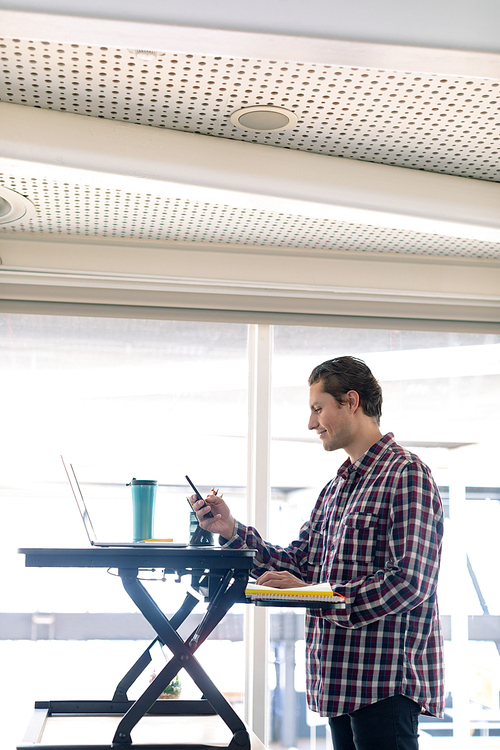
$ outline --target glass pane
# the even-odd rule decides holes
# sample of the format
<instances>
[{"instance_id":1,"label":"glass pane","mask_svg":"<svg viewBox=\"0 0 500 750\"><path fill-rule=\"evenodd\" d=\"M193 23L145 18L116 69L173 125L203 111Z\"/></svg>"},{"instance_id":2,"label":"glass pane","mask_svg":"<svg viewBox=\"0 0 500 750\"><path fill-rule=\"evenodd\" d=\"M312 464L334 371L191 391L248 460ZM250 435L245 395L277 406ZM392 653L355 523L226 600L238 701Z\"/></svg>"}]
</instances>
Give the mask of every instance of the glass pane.
<instances>
[{"instance_id":1,"label":"glass pane","mask_svg":"<svg viewBox=\"0 0 500 750\"><path fill-rule=\"evenodd\" d=\"M500 476L498 470L498 419L500 411L500 336L486 334L295 327L276 327L273 373L271 482L273 487L270 540L285 545L295 538L302 522L307 519L320 491L346 457L345 451L325 452L316 434L307 430L309 416L307 379L314 365L347 353L364 359L381 383L384 399L381 432L394 432L396 440L421 457L430 466L441 489L447 517L440 589L440 602L447 657L447 710L445 723L424 718L420 729L422 747L444 747L458 713L465 707L468 724L461 732L489 737L490 747L500 747L499 691L500 687L500 590L497 572L500 568ZM282 643L271 645L275 661L270 669L277 671L281 685L273 690L273 739L277 746L298 746L313 734L321 744L326 730L306 708L300 660ZM282 700L293 679L298 690L291 714ZM457 601L459 612L469 616L469 641L465 622L466 644L459 640L460 622L457 618ZM288 626L288 633L300 633L302 613L296 611L297 627ZM280 614L272 610L271 617L280 618ZM458 647L460 670L456 669ZM465 498L460 504L460 487Z\"/></svg>"},{"instance_id":2,"label":"glass pane","mask_svg":"<svg viewBox=\"0 0 500 750\"><path fill-rule=\"evenodd\" d=\"M247 326L234 324L0 314L0 366L2 393L0 500L2 504L3 543L0 558L4 571L10 571L2 586L3 638L31 638L46 643L65 627L61 613L95 615L93 638L107 638L100 613L132 613L137 611L118 579L101 570L26 569L18 547L85 546L89 544L59 455L74 465L98 538L108 541L132 540L131 489L126 485L133 477L158 480L154 536L189 540L188 474L203 493L213 486L230 492L239 517L245 518L247 406ZM216 659L235 666L222 674L220 688L241 704L244 672L241 623L229 640L209 642L200 649L201 662L222 647L226 655ZM168 578L147 585L168 612L174 612L183 597L188 578L180 585ZM62 644L35 649L23 640L15 653L36 668L35 653L66 653ZM76 641L67 662L92 664L90 644ZM110 699L96 670L87 697ZM67 684L64 661L54 660L53 680ZM32 709L31 690L23 709ZM17 742L26 728L17 724ZM45 692L36 699L58 698ZM133 662L123 662L123 674ZM82 698L79 687L71 697ZM12 707L11 718L15 722L16 707ZM51 613L48 619L36 613Z\"/></svg>"}]
</instances>

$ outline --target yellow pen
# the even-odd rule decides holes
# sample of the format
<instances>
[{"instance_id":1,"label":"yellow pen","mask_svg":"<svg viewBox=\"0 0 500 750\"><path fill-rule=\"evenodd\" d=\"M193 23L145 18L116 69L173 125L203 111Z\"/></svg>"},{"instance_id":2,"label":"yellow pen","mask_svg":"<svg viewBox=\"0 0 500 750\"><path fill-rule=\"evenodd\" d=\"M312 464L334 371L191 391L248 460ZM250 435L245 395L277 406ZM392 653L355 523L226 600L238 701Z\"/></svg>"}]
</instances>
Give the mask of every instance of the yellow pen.
<instances>
[{"instance_id":1,"label":"yellow pen","mask_svg":"<svg viewBox=\"0 0 500 750\"><path fill-rule=\"evenodd\" d=\"M166 543L173 542L173 538L169 538L161 539L151 538L153 539L144 539L139 541L143 542L147 542L151 543L158 542L162 542Z\"/></svg>"}]
</instances>

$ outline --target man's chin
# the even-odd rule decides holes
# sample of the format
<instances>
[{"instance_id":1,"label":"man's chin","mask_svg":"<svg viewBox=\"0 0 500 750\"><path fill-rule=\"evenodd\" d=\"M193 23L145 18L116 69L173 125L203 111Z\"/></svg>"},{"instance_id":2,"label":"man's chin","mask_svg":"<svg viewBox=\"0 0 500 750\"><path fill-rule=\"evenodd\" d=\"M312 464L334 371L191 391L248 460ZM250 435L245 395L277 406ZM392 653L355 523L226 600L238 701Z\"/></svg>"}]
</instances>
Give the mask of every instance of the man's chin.
<instances>
[{"instance_id":1,"label":"man's chin","mask_svg":"<svg viewBox=\"0 0 500 750\"><path fill-rule=\"evenodd\" d=\"M331 442L323 442L323 447L325 451L330 452L334 451L338 449L337 445Z\"/></svg>"}]
</instances>

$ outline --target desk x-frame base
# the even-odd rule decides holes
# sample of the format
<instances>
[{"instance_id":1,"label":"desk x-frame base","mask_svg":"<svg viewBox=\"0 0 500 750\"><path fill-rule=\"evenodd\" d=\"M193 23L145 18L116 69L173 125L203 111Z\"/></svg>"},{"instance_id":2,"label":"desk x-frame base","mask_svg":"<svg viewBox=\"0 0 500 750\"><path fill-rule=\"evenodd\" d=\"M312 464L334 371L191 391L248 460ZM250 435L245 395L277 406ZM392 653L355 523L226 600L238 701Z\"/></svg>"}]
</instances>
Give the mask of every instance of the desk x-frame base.
<instances>
[{"instance_id":1,"label":"desk x-frame base","mask_svg":"<svg viewBox=\"0 0 500 750\"><path fill-rule=\"evenodd\" d=\"M120 681L111 700L58 701L36 702L34 716L22 743L18 745L18 750L105 750L130 747L132 743L132 730L144 716L193 715L218 714L233 734L227 750L250 750L250 737L244 723L212 681L196 658L195 653L236 601L242 601L254 552L247 550L225 550L210 548L164 549L105 548L84 550L20 550L26 557L26 567L93 567L116 568L126 591L157 634L155 638ZM139 570L163 569L165 573L191 574L193 589L204 592L209 603L203 618L195 630L184 640L177 631L199 601L199 597L188 591L182 605L172 617L167 618L139 578ZM45 744L42 738L47 718L59 716L110 716L122 715L114 736L105 744L82 745L77 742L63 745ZM126 693L151 662L151 650L156 643L168 647L173 656L137 700L131 702ZM167 686L183 667L203 694L201 701L157 700ZM133 744L135 750L155 750L178 747L184 750L213 750L213 745L162 742L153 744Z\"/></svg>"}]
</instances>

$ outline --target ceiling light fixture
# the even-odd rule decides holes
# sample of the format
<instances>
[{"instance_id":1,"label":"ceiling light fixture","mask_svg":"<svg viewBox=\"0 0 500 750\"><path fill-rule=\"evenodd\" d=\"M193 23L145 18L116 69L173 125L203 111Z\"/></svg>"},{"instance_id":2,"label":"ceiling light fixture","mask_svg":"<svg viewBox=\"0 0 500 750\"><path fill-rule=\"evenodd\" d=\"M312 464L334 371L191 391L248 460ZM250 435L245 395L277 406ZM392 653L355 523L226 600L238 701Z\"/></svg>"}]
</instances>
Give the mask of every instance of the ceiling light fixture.
<instances>
[{"instance_id":1,"label":"ceiling light fixture","mask_svg":"<svg viewBox=\"0 0 500 750\"><path fill-rule=\"evenodd\" d=\"M233 113L230 118L231 123L236 127L240 129L255 132L270 132L283 131L294 127L298 121L297 115L291 111L281 107L266 105L241 108Z\"/></svg>"},{"instance_id":2,"label":"ceiling light fixture","mask_svg":"<svg viewBox=\"0 0 500 750\"><path fill-rule=\"evenodd\" d=\"M138 60L145 61L155 61L164 54L157 51L151 50L141 49L133 50L134 55Z\"/></svg>"},{"instance_id":3,"label":"ceiling light fixture","mask_svg":"<svg viewBox=\"0 0 500 750\"><path fill-rule=\"evenodd\" d=\"M33 218L35 214L35 208L32 202L24 196L4 186L0 186L0 225L8 224L27 219Z\"/></svg>"}]
</instances>

